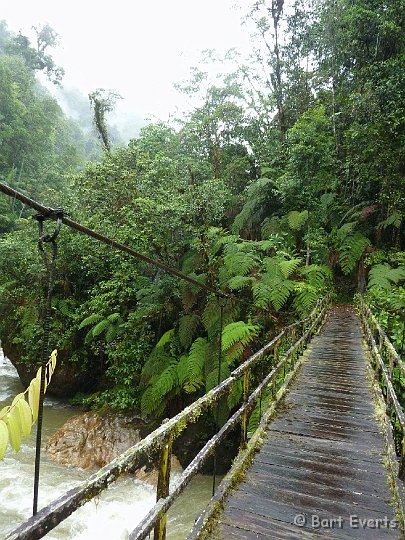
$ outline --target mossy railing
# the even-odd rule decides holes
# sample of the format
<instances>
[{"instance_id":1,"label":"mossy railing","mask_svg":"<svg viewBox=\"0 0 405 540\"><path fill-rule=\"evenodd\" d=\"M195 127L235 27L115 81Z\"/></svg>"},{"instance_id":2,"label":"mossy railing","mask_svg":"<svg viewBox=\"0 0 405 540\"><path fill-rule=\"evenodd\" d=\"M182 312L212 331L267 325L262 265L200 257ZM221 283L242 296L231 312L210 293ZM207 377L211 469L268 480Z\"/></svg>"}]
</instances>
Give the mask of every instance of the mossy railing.
<instances>
[{"instance_id":1,"label":"mossy railing","mask_svg":"<svg viewBox=\"0 0 405 540\"><path fill-rule=\"evenodd\" d=\"M405 364L403 362L362 296L359 296L359 309L363 327L368 345L370 349L372 366L374 370L375 381L379 384L386 404L386 410L392 424L394 433L395 448L400 461L399 466L399 478L405 480L405 417L403 409L400 403L405 386Z\"/></svg>"},{"instance_id":2,"label":"mossy railing","mask_svg":"<svg viewBox=\"0 0 405 540\"><path fill-rule=\"evenodd\" d=\"M7 536L6 540L35 540L41 538L80 507L103 491L123 473L140 467L148 456L160 450L160 465L157 492L157 502L147 515L129 536L130 540L143 540L154 529L154 540L164 540L166 536L166 521L167 511L230 431L241 423L241 449L243 453L247 445L247 426L250 415L261 396L271 388L274 397L281 392L291 379L291 373L294 369L297 357L303 350L306 344L322 322L329 304L329 297L325 297L316 306L308 317L285 328L273 339L234 370L228 378L172 418L166 421L158 428L78 486L65 493L22 524ZM209 440L184 471L169 494L170 470L170 459L172 443L188 425L193 423L208 409L216 406L222 398L228 394L236 382L243 377L245 390L241 406L229 419L214 437ZM269 356L270 371L253 391L249 392L249 382L253 369L259 362ZM257 437L257 430L252 438Z\"/></svg>"}]
</instances>

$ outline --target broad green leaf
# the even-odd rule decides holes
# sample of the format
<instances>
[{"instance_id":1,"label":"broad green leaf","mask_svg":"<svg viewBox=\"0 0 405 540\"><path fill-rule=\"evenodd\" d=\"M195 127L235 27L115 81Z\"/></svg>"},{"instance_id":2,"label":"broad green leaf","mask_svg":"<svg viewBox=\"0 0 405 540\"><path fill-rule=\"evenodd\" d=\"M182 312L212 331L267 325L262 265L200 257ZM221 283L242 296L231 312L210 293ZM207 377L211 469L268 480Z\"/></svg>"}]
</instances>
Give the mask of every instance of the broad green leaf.
<instances>
[{"instance_id":1,"label":"broad green leaf","mask_svg":"<svg viewBox=\"0 0 405 540\"><path fill-rule=\"evenodd\" d=\"M171 340L174 334L174 328L172 328L164 333L161 337L157 344L156 343L156 348L162 347Z\"/></svg>"},{"instance_id":2,"label":"broad green leaf","mask_svg":"<svg viewBox=\"0 0 405 540\"><path fill-rule=\"evenodd\" d=\"M12 408L5 418L5 421L7 425L9 436L10 441L11 445L16 452L18 452L20 448L21 442L21 437L22 433L21 428L19 414L17 408Z\"/></svg>"},{"instance_id":3,"label":"broad green leaf","mask_svg":"<svg viewBox=\"0 0 405 540\"><path fill-rule=\"evenodd\" d=\"M111 323L110 322L108 319L105 319L101 321L92 329L92 336L95 337L99 336L100 334L106 330Z\"/></svg>"},{"instance_id":4,"label":"broad green leaf","mask_svg":"<svg viewBox=\"0 0 405 540\"><path fill-rule=\"evenodd\" d=\"M29 404L31 409L34 422L37 420L38 416L39 400L40 388L40 384L37 378L34 378L31 382L29 387L28 394L28 398Z\"/></svg>"},{"instance_id":5,"label":"broad green leaf","mask_svg":"<svg viewBox=\"0 0 405 540\"><path fill-rule=\"evenodd\" d=\"M2 460L5 454L9 439L7 426L3 420L0 420L0 460Z\"/></svg>"},{"instance_id":6,"label":"broad green leaf","mask_svg":"<svg viewBox=\"0 0 405 540\"><path fill-rule=\"evenodd\" d=\"M28 438L31 432L33 421L32 412L30 407L23 396L16 404L16 408L18 412L21 428L25 438Z\"/></svg>"}]
</instances>

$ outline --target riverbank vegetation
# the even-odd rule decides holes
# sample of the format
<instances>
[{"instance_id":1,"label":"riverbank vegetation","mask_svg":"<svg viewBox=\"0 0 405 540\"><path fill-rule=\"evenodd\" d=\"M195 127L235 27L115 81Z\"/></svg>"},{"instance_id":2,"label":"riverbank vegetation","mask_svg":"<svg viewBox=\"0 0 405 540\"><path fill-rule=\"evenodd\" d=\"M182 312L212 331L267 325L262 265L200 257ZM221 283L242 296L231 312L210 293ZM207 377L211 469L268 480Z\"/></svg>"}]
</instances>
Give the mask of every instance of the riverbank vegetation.
<instances>
[{"instance_id":1,"label":"riverbank vegetation","mask_svg":"<svg viewBox=\"0 0 405 540\"><path fill-rule=\"evenodd\" d=\"M404 348L405 260L401 241L405 163L405 5L399 0L299 0L291 2L265 0L256 2L246 16L256 35L249 60L231 52L239 67L211 85L205 72L197 68L181 90L197 97L195 108L175 123L156 122L147 126L126 146L111 148L101 134L108 129L105 116L96 125L102 144L98 158L94 138L63 114L57 103L37 81L34 74L40 69L58 84L63 73L44 52L41 59L27 41L0 26L0 173L2 180L50 206L63 206L74 219L171 266L218 291L233 295L223 304L222 378L285 323L306 315L326 292L334 291L340 301L350 301L357 290L364 292L399 351ZM53 302L51 346L58 349L60 363L87 376L89 382L68 391L83 405L135 412L147 418L162 418L175 412L217 384L220 306L217 296L63 228L60 236L58 266ZM43 297L44 271L36 246L36 232L28 208L0 196L0 335L13 360L33 370L39 360L42 333L37 311ZM225 407L225 415L240 398L242 389L236 386ZM45 52L56 37L48 30Z\"/></svg>"}]
</instances>

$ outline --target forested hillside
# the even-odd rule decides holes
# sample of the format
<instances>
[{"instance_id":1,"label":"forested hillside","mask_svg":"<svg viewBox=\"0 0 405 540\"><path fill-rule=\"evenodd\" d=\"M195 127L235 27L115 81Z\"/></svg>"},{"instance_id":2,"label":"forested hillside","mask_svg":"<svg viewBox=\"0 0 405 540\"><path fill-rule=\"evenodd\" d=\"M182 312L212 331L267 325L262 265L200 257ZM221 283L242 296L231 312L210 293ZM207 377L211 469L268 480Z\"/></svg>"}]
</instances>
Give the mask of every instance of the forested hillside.
<instances>
[{"instance_id":1,"label":"forested hillside","mask_svg":"<svg viewBox=\"0 0 405 540\"><path fill-rule=\"evenodd\" d=\"M224 302L222 378L284 323L304 317L326 292L332 292L339 301L351 302L356 291L365 292L399 351L404 346L405 262L401 232L404 201L405 153L405 3L400 0L265 0L256 2L246 14L247 26L255 29L250 59L238 58L238 68L215 85L208 84L205 72L197 68L182 91L198 97L196 108L175 123L151 123L125 147L113 151L104 143L102 158L83 165L91 156L79 126L65 117L57 103L36 81L35 71L48 69L51 78L62 74L55 65L34 62L29 45L0 26L0 173L2 180L50 206L62 206L77 220L232 297ZM66 393L88 406L129 410L150 418L163 418L217 384L220 302L216 296L64 228L60 236L51 339L67 372L80 373L80 384L66 384ZM44 268L36 246L36 231L27 208L0 196L0 337L14 362L35 366L40 358L42 329L38 316L44 285ZM223 410L225 414L240 397L242 389L236 386Z\"/></svg>"}]
</instances>

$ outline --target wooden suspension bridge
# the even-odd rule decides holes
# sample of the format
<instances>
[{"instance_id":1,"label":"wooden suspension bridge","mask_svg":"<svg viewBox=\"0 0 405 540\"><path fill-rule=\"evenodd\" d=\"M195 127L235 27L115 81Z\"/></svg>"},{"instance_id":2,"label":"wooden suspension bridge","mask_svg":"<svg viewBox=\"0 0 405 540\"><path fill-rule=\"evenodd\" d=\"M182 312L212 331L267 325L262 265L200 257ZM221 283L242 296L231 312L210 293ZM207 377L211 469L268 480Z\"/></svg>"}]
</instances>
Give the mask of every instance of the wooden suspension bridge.
<instances>
[{"instance_id":1,"label":"wooden suspension bridge","mask_svg":"<svg viewBox=\"0 0 405 540\"><path fill-rule=\"evenodd\" d=\"M230 471L220 484L204 512L198 518L187 539L207 538L219 540L243 540L277 538L404 538L403 497L405 419L397 395L405 373L404 365L361 297L359 307L360 317L351 306L331 306L325 297L307 318L285 328L269 343L234 370L230 376L207 394L185 409L82 484L63 495L8 535L7 540L41 538L81 506L105 489L125 471L135 469L150 452L160 452L160 465L156 504L128 538L140 540L148 537L153 530L155 540L163 540L166 536L167 511L192 478L229 433L240 425L241 433L240 451ZM242 380L244 391L241 406L197 455L170 489L170 456L173 441L188 424L195 422L203 412L213 407L230 391L237 380ZM261 416L258 429L248 438L248 420L259 402ZM259 373L267 372L262 380L254 376L260 366ZM256 387L249 388L254 380L260 380Z\"/></svg>"}]
</instances>

